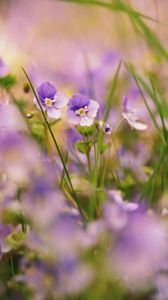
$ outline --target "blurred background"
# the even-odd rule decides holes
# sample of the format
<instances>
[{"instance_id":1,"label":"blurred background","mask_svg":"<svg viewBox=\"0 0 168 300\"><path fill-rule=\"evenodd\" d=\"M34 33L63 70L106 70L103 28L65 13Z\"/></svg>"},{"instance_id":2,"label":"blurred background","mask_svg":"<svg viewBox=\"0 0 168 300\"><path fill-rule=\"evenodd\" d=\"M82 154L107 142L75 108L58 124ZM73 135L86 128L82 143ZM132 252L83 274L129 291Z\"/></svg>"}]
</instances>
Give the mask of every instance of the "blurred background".
<instances>
[{"instance_id":1,"label":"blurred background","mask_svg":"<svg viewBox=\"0 0 168 300\"><path fill-rule=\"evenodd\" d=\"M102 67L102 64L109 64L114 67L115 61L120 59L129 60L146 68L154 67L156 59L149 50L148 45L145 41L143 34L137 34L137 29L126 13L114 12L100 7L74 4L62 1L52 0L37 0L33 1L25 0L0 0L0 54L16 73L21 73L21 66L27 66L41 77L39 80L55 76L67 83L71 84L73 80L73 76L76 77L74 81L81 75L82 71L85 67L84 53L88 54L90 67L96 70ZM168 3L166 0L131 0L126 2L144 14L153 17L157 22L146 20L145 21L153 30L159 34L161 40L165 46L168 45L168 37L167 33L168 19L167 15Z\"/></svg>"}]
</instances>

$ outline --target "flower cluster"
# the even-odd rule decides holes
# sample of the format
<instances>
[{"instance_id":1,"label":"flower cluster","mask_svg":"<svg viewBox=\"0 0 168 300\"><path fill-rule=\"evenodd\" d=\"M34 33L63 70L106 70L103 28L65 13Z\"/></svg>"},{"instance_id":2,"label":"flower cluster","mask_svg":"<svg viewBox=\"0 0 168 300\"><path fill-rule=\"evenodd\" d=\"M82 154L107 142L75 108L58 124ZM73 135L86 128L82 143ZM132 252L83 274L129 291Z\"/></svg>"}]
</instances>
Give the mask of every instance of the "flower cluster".
<instances>
[{"instance_id":1,"label":"flower cluster","mask_svg":"<svg viewBox=\"0 0 168 300\"><path fill-rule=\"evenodd\" d=\"M67 96L62 93L57 91L53 85L48 82L45 82L40 85L37 90L38 97L39 99L40 105L35 97L34 102L38 109L42 108L44 112L47 112L47 116L52 119L60 119L62 110L67 107L67 115L69 122L76 125L85 126L90 126L92 125L97 114L99 108L99 104L95 101L89 99L86 95L80 94L76 94L71 97L70 101Z\"/></svg>"}]
</instances>

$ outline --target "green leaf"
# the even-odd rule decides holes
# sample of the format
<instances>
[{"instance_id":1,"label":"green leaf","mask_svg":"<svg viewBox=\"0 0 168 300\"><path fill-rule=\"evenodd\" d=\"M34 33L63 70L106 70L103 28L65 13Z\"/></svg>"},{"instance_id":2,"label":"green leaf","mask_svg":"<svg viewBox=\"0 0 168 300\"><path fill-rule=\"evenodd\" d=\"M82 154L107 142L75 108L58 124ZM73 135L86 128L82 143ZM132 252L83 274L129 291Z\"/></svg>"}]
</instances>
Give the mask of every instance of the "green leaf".
<instances>
[{"instance_id":1,"label":"green leaf","mask_svg":"<svg viewBox=\"0 0 168 300\"><path fill-rule=\"evenodd\" d=\"M79 126L78 125L77 129L79 133L83 136L85 136L92 135L93 131L93 126L81 126L83 127Z\"/></svg>"},{"instance_id":2,"label":"green leaf","mask_svg":"<svg viewBox=\"0 0 168 300\"><path fill-rule=\"evenodd\" d=\"M100 153L102 154L109 148L110 144L109 143L107 144L102 144L101 146Z\"/></svg>"},{"instance_id":3,"label":"green leaf","mask_svg":"<svg viewBox=\"0 0 168 300\"><path fill-rule=\"evenodd\" d=\"M86 144L85 143L81 141L77 141L75 145L75 146L79 152L80 152L84 154L86 153Z\"/></svg>"},{"instance_id":4,"label":"green leaf","mask_svg":"<svg viewBox=\"0 0 168 300\"><path fill-rule=\"evenodd\" d=\"M10 75L8 75L5 77L0 78L0 86L8 90L9 89L14 85L15 85L17 81L15 77L14 76L9 74Z\"/></svg>"},{"instance_id":5,"label":"green leaf","mask_svg":"<svg viewBox=\"0 0 168 300\"><path fill-rule=\"evenodd\" d=\"M32 123L31 128L32 133L37 136L42 137L44 137L45 133L45 128L43 124L39 123Z\"/></svg>"},{"instance_id":6,"label":"green leaf","mask_svg":"<svg viewBox=\"0 0 168 300\"><path fill-rule=\"evenodd\" d=\"M12 234L7 237L7 241L11 246L14 249L18 248L18 247L24 243L26 235L25 237L25 233L21 232L13 232Z\"/></svg>"},{"instance_id":7,"label":"green leaf","mask_svg":"<svg viewBox=\"0 0 168 300\"><path fill-rule=\"evenodd\" d=\"M57 119L49 123L50 127L52 127L58 123L59 123L61 119Z\"/></svg>"}]
</instances>

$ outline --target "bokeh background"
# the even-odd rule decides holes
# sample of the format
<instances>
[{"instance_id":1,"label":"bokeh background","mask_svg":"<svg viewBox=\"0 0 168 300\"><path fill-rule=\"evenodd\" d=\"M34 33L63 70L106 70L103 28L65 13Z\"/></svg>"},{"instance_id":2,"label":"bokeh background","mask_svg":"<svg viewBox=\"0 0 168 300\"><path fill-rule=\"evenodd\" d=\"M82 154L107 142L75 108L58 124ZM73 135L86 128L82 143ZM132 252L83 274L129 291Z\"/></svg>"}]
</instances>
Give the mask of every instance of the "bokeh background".
<instances>
[{"instance_id":1,"label":"bokeh background","mask_svg":"<svg viewBox=\"0 0 168 300\"><path fill-rule=\"evenodd\" d=\"M150 68L155 66L156 59L151 52L144 38L143 34L139 34L133 24L125 13L115 12L99 7L88 5L81 5L69 3L62 1L34 0L36 1L20 0L0 0L0 53L15 72L21 73L21 66L27 66L33 69L41 77L57 76L60 82L61 76L67 83L71 84L73 80L73 76L78 78L85 67L84 57L83 53L87 52L89 57L90 65L95 69L101 68L103 62L114 61L118 58L130 60L137 63L145 68ZM168 21L167 12L168 4L166 0L139 0L126 1L142 13L155 19L157 22L146 20L151 29L158 33L161 40L166 47L168 44L168 38L167 31Z\"/></svg>"}]
</instances>

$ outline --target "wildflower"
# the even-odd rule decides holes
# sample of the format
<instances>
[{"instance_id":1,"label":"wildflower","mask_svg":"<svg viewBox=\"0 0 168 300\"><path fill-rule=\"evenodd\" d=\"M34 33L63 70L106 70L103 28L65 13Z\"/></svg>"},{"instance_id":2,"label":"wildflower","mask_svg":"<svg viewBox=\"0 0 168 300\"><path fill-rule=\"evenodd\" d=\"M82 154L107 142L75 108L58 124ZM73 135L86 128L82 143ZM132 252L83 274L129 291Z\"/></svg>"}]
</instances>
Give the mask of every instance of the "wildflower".
<instances>
[{"instance_id":1,"label":"wildflower","mask_svg":"<svg viewBox=\"0 0 168 300\"><path fill-rule=\"evenodd\" d=\"M0 59L0 78L2 77L6 77L4 76L8 75L9 71L9 68L1 58Z\"/></svg>"},{"instance_id":2,"label":"wildflower","mask_svg":"<svg viewBox=\"0 0 168 300\"><path fill-rule=\"evenodd\" d=\"M0 161L1 169L8 177L8 178L16 183L20 183L27 182L30 178L30 173L37 168L38 168L40 160L39 159L39 150L37 145L29 140L26 136L20 135L18 133L8 132L3 132L0 136Z\"/></svg>"},{"instance_id":3,"label":"wildflower","mask_svg":"<svg viewBox=\"0 0 168 300\"><path fill-rule=\"evenodd\" d=\"M53 85L48 82L44 82L38 87L37 92L42 109L47 112L48 117L54 119L59 119L61 116L61 110L66 107L66 106L68 102L68 97L64 94L60 92L57 91ZM37 108L40 109L39 105L36 99L35 98L34 102Z\"/></svg>"},{"instance_id":4,"label":"wildflower","mask_svg":"<svg viewBox=\"0 0 168 300\"><path fill-rule=\"evenodd\" d=\"M85 126L90 126L92 125L97 114L99 108L99 104L96 101L92 100L91 100L86 96L82 94L77 94L73 95L69 102L69 107L67 113L69 122L76 125Z\"/></svg>"},{"instance_id":5,"label":"wildflower","mask_svg":"<svg viewBox=\"0 0 168 300\"><path fill-rule=\"evenodd\" d=\"M23 119L22 115L20 113L14 105L10 103L5 103L0 101L0 109L1 113L0 124L0 130L1 132L5 130L7 131L14 132L22 130L22 131L25 130L26 132L26 126Z\"/></svg>"},{"instance_id":6,"label":"wildflower","mask_svg":"<svg viewBox=\"0 0 168 300\"><path fill-rule=\"evenodd\" d=\"M104 206L103 213L103 214L105 221L108 227L115 231L120 230L126 226L128 222L130 214L138 209L138 204L133 202L131 202L123 201L121 192L117 190L110 190L108 194L109 198L109 202L108 200Z\"/></svg>"},{"instance_id":7,"label":"wildflower","mask_svg":"<svg viewBox=\"0 0 168 300\"><path fill-rule=\"evenodd\" d=\"M116 243L112 252L112 262L113 270L115 270L128 285L132 285L133 288L136 288L145 284L147 279L151 279L154 273L158 271L163 263L165 262L167 245L166 233L166 229L164 225L156 216L145 213L139 212L137 209L134 213L130 214L129 219L125 227L121 228L121 232L118 232Z\"/></svg>"},{"instance_id":8,"label":"wildflower","mask_svg":"<svg viewBox=\"0 0 168 300\"><path fill-rule=\"evenodd\" d=\"M123 102L124 112L122 112L122 114L123 118L127 121L131 128L141 131L142 131L147 129L147 125L141 122L139 122L139 119L137 115L137 111L136 109L132 109L128 108L127 103L128 105L128 101L126 96L123 97Z\"/></svg>"},{"instance_id":9,"label":"wildflower","mask_svg":"<svg viewBox=\"0 0 168 300\"><path fill-rule=\"evenodd\" d=\"M96 125L96 127L99 131L100 130L103 128L104 133L109 134L110 135L112 131L112 130L111 126L107 123L103 123L102 121L98 121Z\"/></svg>"}]
</instances>

